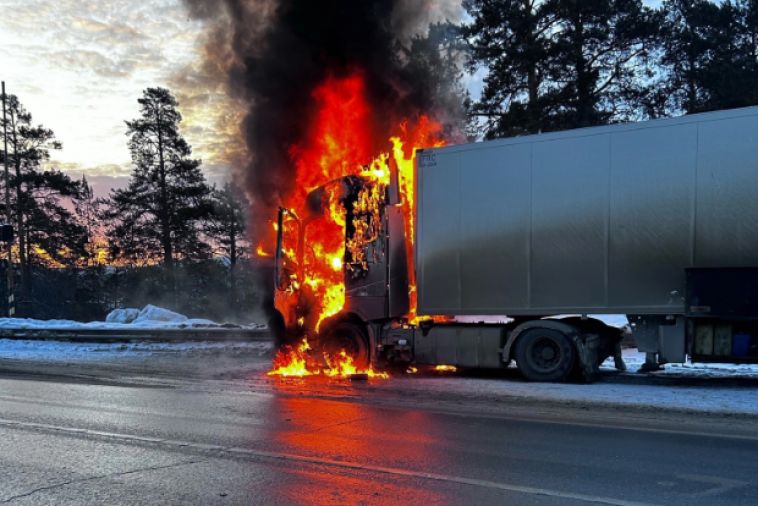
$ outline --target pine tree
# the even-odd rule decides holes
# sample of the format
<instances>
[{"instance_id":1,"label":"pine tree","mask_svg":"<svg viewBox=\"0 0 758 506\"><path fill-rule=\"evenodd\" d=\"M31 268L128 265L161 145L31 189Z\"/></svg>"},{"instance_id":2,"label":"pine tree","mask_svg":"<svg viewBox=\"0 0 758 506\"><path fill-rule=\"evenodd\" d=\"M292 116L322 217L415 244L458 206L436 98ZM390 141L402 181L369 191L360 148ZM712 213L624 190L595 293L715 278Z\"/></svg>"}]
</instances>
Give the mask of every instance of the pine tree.
<instances>
[{"instance_id":1,"label":"pine tree","mask_svg":"<svg viewBox=\"0 0 758 506\"><path fill-rule=\"evenodd\" d=\"M82 197L82 186L59 170L45 170L43 165L50 160L50 151L62 147L52 130L33 124L31 114L25 109L16 96L8 95L7 111L9 156L11 167L11 210L18 240L18 255L22 276L21 298L28 300L31 295L31 265L38 264L74 265L81 257L87 240L87 232L70 210L70 203Z\"/></svg>"},{"instance_id":2,"label":"pine tree","mask_svg":"<svg viewBox=\"0 0 758 506\"><path fill-rule=\"evenodd\" d=\"M484 65L488 71L482 96L474 108L474 113L488 118L488 136L492 137L604 124L637 116L647 92L645 81L653 75L648 63L656 41L657 21L655 12L643 6L640 0L467 0L463 3L474 21L464 31L471 46L471 69Z\"/></svg>"},{"instance_id":3,"label":"pine tree","mask_svg":"<svg viewBox=\"0 0 758 506\"><path fill-rule=\"evenodd\" d=\"M663 54L661 62L666 71L663 85L669 98L668 109L672 112L684 111L690 113L712 109L718 107L712 100L709 83L710 78L717 63L715 59L720 46L725 43L723 12L719 6L707 0L668 0L662 5L665 16L662 39Z\"/></svg>"},{"instance_id":4,"label":"pine tree","mask_svg":"<svg viewBox=\"0 0 758 506\"><path fill-rule=\"evenodd\" d=\"M557 21L557 29L552 31L548 58L550 62L549 79L560 86L558 94L560 124L564 129L604 124L615 121L633 119L638 115L640 103L647 93L644 83L654 76L650 66L650 56L656 45L658 19L655 12L643 6L641 0L546 0L544 7Z\"/></svg>"},{"instance_id":5,"label":"pine tree","mask_svg":"<svg viewBox=\"0 0 758 506\"><path fill-rule=\"evenodd\" d=\"M242 190L228 182L220 189L214 188L212 194L212 213L206 223L204 229L206 234L214 245L217 252L227 257L231 266L235 266L242 255L246 254L247 242L246 217L250 204Z\"/></svg>"},{"instance_id":6,"label":"pine tree","mask_svg":"<svg viewBox=\"0 0 758 506\"><path fill-rule=\"evenodd\" d=\"M758 103L758 58L758 0L737 0L728 3L734 11L736 19L737 37L735 44L737 50L741 55L740 64L745 76L749 90L748 94L751 105Z\"/></svg>"},{"instance_id":7,"label":"pine tree","mask_svg":"<svg viewBox=\"0 0 758 506\"><path fill-rule=\"evenodd\" d=\"M531 133L554 129L551 119L551 111L555 109L555 86L546 79L550 65L548 57L550 32L555 29L556 17L546 9L544 3L533 0L465 0L463 5L472 19L471 23L463 27L463 34L469 44L469 70L474 71L483 65L487 69L481 98L472 107L471 114L485 118L486 134L488 138Z\"/></svg>"},{"instance_id":8,"label":"pine tree","mask_svg":"<svg viewBox=\"0 0 758 506\"><path fill-rule=\"evenodd\" d=\"M87 255L86 247L89 241L88 229L79 221L78 217L71 209L71 202L74 208L82 197L84 190L79 181L74 180L61 171L51 170L41 172L29 170L22 178L25 204L23 207L26 253L28 265L51 263L66 266L72 266L82 261Z\"/></svg>"},{"instance_id":9,"label":"pine tree","mask_svg":"<svg viewBox=\"0 0 758 506\"><path fill-rule=\"evenodd\" d=\"M729 0L718 3L706 0L667 0L662 7L664 18L661 40L662 54L660 62L664 71L659 86L667 98L665 105L668 113L690 113L758 104L758 0Z\"/></svg>"},{"instance_id":10,"label":"pine tree","mask_svg":"<svg viewBox=\"0 0 758 506\"><path fill-rule=\"evenodd\" d=\"M191 148L179 132L181 118L176 100L168 90L163 88L147 88L139 100L141 116L135 120L126 122L129 147L134 167L128 186L111 192L108 208L103 216L112 223L107 231L112 255L135 264L145 264L159 260L170 270L176 260L206 258L210 253L209 245L200 238L200 224L211 212L209 199L210 189L200 169L200 160L190 158Z\"/></svg>"},{"instance_id":11,"label":"pine tree","mask_svg":"<svg viewBox=\"0 0 758 506\"><path fill-rule=\"evenodd\" d=\"M99 254L107 246L102 235L104 230L101 220L103 202L95 197L93 188L89 183L85 175L83 175L79 182L81 190L81 195L75 202L75 213L80 224L87 230L88 242L86 246L86 253L81 262L84 265L88 266L101 264L107 259Z\"/></svg>"},{"instance_id":12,"label":"pine tree","mask_svg":"<svg viewBox=\"0 0 758 506\"><path fill-rule=\"evenodd\" d=\"M209 237L217 252L228 258L229 301L234 308L238 302L237 265L241 257L246 254L249 246L247 239L246 218L250 204L243 190L228 182L220 189L214 188L212 194L212 213L205 225L205 234Z\"/></svg>"}]
</instances>

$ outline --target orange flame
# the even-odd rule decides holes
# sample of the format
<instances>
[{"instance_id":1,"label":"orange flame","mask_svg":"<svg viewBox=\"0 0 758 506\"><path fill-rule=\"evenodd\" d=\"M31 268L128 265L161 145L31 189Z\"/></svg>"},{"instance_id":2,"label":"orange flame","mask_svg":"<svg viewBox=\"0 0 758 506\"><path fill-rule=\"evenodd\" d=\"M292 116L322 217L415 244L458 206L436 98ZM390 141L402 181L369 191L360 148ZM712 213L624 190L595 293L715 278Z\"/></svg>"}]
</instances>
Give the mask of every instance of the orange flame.
<instances>
[{"instance_id":1,"label":"orange flame","mask_svg":"<svg viewBox=\"0 0 758 506\"><path fill-rule=\"evenodd\" d=\"M310 346L306 338L297 347L287 349L283 348L278 351L273 363L273 369L266 374L271 375L275 375L289 377L301 377L313 374L307 366L307 352L311 350Z\"/></svg>"},{"instance_id":2,"label":"orange flame","mask_svg":"<svg viewBox=\"0 0 758 506\"><path fill-rule=\"evenodd\" d=\"M457 371L457 367L452 365L437 365L434 367L434 371L441 372L455 372Z\"/></svg>"},{"instance_id":3,"label":"orange flame","mask_svg":"<svg viewBox=\"0 0 758 506\"><path fill-rule=\"evenodd\" d=\"M270 257L273 255L270 253L266 252L262 243L256 247L256 254L260 257Z\"/></svg>"},{"instance_id":4,"label":"orange flame","mask_svg":"<svg viewBox=\"0 0 758 506\"><path fill-rule=\"evenodd\" d=\"M283 224L284 237L293 236L303 220L307 220L303 237L302 266L298 262L297 246L285 239L283 250L284 262L292 267L288 272L290 289L276 291L275 305L290 328L299 318L294 309L303 305L303 289L307 292L308 315L297 325L306 331L319 331L322 321L342 311L345 303L345 270L368 267L364 253L366 245L379 238L379 232L372 223L379 223L379 213L390 178L390 164L395 163L398 170L398 183L401 199L400 206L403 212L409 273L410 308L407 318L413 322L416 317L416 289L413 265L414 197L414 160L417 149L443 145L441 124L425 116L399 122L388 137L385 133L377 134L376 114L370 107L363 75L358 72L343 78L330 77L314 90L312 97L316 106L304 139L289 149L296 174L292 192L284 199L283 206L297 219ZM347 211L341 201L340 188L329 183L345 176L359 176L373 183L362 189L353 205L352 213L374 218L367 220L353 220L351 224L355 231L350 241L345 242ZM326 188L321 203L325 212L312 216L313 202L308 202L309 192L320 187ZM348 369L350 357L337 357L329 371ZM282 360L291 360L297 370L298 356L285 353ZM288 367L280 363L276 357L275 370Z\"/></svg>"},{"instance_id":5,"label":"orange flame","mask_svg":"<svg viewBox=\"0 0 758 506\"><path fill-rule=\"evenodd\" d=\"M386 372L376 371L371 367L364 369L357 367L353 359L345 350L341 350L335 357L322 352L323 366L316 357L306 338L301 343L294 347L285 347L279 350L273 361L273 369L266 374L270 376L295 377L301 377L319 375L331 378L347 379L359 375L364 375L369 378L386 379L390 377Z\"/></svg>"}]
</instances>

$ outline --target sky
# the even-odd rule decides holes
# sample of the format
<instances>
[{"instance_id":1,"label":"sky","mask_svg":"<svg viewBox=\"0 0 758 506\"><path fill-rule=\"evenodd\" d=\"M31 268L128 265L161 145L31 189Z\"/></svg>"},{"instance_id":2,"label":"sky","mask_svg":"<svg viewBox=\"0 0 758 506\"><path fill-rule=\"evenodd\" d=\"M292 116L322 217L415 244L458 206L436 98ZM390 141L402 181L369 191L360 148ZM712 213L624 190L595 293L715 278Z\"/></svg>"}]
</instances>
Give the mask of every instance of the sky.
<instances>
[{"instance_id":1,"label":"sky","mask_svg":"<svg viewBox=\"0 0 758 506\"><path fill-rule=\"evenodd\" d=\"M66 170L77 176L85 173L99 195L105 195L110 188L124 185L130 171L130 158L127 150L124 121L138 117L137 100L146 87L161 86L170 88L177 97L183 117L182 132L193 147L211 181L219 182L228 176L233 160L241 154L240 111L225 92L225 77L204 62L203 52L209 33L202 21L190 19L181 0L109 0L93 1L71 0L0 0L0 79L5 80L8 94L15 94L32 114L34 122L53 128L64 149L52 153L52 166ZM482 72L466 78L466 86L475 93L481 89ZM645 0L645 4L658 5L658 0Z\"/></svg>"},{"instance_id":2,"label":"sky","mask_svg":"<svg viewBox=\"0 0 758 506\"><path fill-rule=\"evenodd\" d=\"M180 0L149 0L140 2L120 0L96 1L56 0L0 0L0 79L5 80L7 93L17 95L33 116L33 121L53 129L64 148L52 153L53 166L79 174L86 174L101 195L111 185L121 186L131 170L124 121L138 117L137 101L145 87L162 86L170 88L178 98L183 116L182 132L194 149L194 156L201 158L207 173L216 181L228 172L230 157L228 150L239 142L237 131L240 118L223 118L231 108L224 87L224 76L210 75L202 65L202 53L207 33L201 22L190 19Z\"/></svg>"}]
</instances>

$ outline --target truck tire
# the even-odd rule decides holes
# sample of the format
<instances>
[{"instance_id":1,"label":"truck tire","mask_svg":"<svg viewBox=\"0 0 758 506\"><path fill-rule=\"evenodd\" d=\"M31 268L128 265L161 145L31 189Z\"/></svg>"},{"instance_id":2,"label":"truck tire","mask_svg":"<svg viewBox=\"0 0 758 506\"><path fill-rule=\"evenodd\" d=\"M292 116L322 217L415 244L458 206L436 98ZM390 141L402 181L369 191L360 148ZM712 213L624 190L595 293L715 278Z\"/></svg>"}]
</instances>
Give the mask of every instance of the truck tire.
<instances>
[{"instance_id":1,"label":"truck tire","mask_svg":"<svg viewBox=\"0 0 758 506\"><path fill-rule=\"evenodd\" d=\"M574 368L576 361L576 350L570 338L560 331L546 328L531 328L523 332L516 342L515 357L519 371L528 381L549 382L558 382L566 380Z\"/></svg>"},{"instance_id":2,"label":"truck tire","mask_svg":"<svg viewBox=\"0 0 758 506\"><path fill-rule=\"evenodd\" d=\"M361 325L347 321L343 321L330 326L320 338L323 350L330 354L336 354L343 350L352 357L355 364L358 369L364 369L368 368L370 364L369 341L365 328Z\"/></svg>"}]
</instances>

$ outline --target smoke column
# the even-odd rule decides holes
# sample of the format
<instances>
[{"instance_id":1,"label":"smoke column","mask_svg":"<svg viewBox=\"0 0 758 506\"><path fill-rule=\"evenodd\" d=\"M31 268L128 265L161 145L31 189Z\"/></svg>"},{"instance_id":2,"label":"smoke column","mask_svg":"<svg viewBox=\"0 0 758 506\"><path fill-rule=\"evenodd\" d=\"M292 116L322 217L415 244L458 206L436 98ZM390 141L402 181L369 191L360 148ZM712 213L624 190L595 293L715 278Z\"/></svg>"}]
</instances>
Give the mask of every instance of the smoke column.
<instances>
[{"instance_id":1,"label":"smoke column","mask_svg":"<svg viewBox=\"0 0 758 506\"><path fill-rule=\"evenodd\" d=\"M460 0L326 0L313 1L292 0L185 0L191 15L211 23L213 32L206 49L206 58L226 60L230 91L248 105L242 131L250 154L249 166L242 170L245 185L253 200L253 237L259 236L262 231L256 229L272 218L281 198L295 182L289 150L304 134L313 105L311 91L328 76L341 77L359 68L364 74L375 116L372 122L377 151L386 150L387 132L400 118L413 118L421 112L434 115L435 109L444 106L439 103L439 77L417 65L407 65L400 49L415 35L424 33L429 23L456 19L460 10Z\"/></svg>"}]
</instances>

